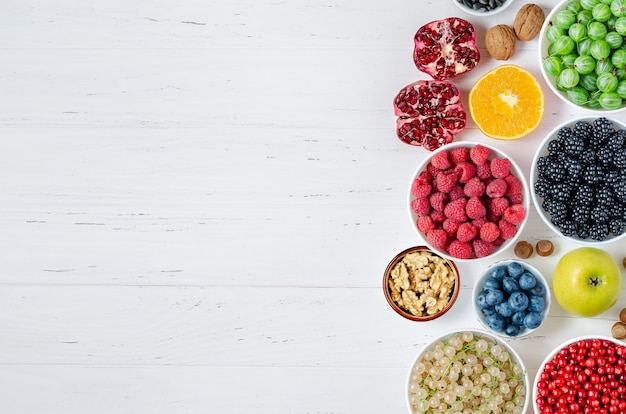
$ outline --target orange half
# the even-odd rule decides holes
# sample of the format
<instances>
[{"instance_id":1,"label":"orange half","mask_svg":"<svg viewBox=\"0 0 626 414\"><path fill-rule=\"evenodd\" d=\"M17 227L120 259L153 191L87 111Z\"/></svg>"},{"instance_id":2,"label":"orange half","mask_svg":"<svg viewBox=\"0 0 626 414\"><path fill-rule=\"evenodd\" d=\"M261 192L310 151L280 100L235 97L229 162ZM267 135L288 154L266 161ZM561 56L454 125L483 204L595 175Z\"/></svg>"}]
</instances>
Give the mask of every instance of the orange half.
<instances>
[{"instance_id":1,"label":"orange half","mask_svg":"<svg viewBox=\"0 0 626 414\"><path fill-rule=\"evenodd\" d=\"M491 138L505 140L514 140L522 138L528 135L538 127L542 119L544 111L544 96L542 88L536 78L524 68L510 64L505 64L492 69L480 77L471 88L469 95L469 104L470 114L474 122L483 134Z\"/></svg>"}]
</instances>

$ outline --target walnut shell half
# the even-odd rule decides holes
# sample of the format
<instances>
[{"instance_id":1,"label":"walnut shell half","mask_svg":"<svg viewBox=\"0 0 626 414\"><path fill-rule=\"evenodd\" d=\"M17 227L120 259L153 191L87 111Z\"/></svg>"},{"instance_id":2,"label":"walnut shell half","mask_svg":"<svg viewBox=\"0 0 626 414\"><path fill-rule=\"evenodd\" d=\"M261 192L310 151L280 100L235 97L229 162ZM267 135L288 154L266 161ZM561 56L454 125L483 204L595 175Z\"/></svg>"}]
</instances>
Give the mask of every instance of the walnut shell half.
<instances>
[{"instance_id":1,"label":"walnut shell half","mask_svg":"<svg viewBox=\"0 0 626 414\"><path fill-rule=\"evenodd\" d=\"M493 58L497 60L508 60L515 52L517 38L515 34L514 29L507 25L503 24L499 24L489 29L486 35L486 46L488 51Z\"/></svg>"},{"instance_id":2,"label":"walnut shell half","mask_svg":"<svg viewBox=\"0 0 626 414\"><path fill-rule=\"evenodd\" d=\"M530 3L522 6L519 10L514 21L513 27L516 35L519 40L528 41L533 39L540 31L545 19L545 15L541 7L540 7L535 4Z\"/></svg>"}]
</instances>

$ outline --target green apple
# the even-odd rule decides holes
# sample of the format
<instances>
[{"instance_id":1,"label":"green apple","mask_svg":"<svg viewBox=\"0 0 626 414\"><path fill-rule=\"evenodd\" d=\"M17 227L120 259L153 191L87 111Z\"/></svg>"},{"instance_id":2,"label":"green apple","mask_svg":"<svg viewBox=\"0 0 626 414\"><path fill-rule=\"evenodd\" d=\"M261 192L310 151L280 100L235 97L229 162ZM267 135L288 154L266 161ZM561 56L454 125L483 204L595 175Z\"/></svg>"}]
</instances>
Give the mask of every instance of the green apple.
<instances>
[{"instance_id":1,"label":"green apple","mask_svg":"<svg viewBox=\"0 0 626 414\"><path fill-rule=\"evenodd\" d=\"M621 292L622 286L622 278L621 269L609 254L601 249L589 247L581 247L573 250L562 256L553 272L552 281L555 296L559 304L569 313L585 317L591 317L599 314L607 310L615 304Z\"/></svg>"}]
</instances>

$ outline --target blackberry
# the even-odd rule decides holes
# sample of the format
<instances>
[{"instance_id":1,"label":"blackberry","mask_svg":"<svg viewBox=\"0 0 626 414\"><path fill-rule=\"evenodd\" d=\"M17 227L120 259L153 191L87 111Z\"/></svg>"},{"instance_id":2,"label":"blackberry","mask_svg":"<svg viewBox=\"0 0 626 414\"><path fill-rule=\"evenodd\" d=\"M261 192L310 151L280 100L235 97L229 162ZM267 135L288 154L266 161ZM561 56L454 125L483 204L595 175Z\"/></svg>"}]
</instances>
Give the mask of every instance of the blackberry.
<instances>
[{"instance_id":1,"label":"blackberry","mask_svg":"<svg viewBox=\"0 0 626 414\"><path fill-rule=\"evenodd\" d=\"M581 239L586 239L590 237L590 233L589 228L585 226L583 227L579 226L577 233L577 236Z\"/></svg>"},{"instance_id":2,"label":"blackberry","mask_svg":"<svg viewBox=\"0 0 626 414\"><path fill-rule=\"evenodd\" d=\"M604 224L608 222L609 218L609 213L605 206L601 205L597 205L591 209L590 220L596 223L597 224Z\"/></svg>"},{"instance_id":3,"label":"blackberry","mask_svg":"<svg viewBox=\"0 0 626 414\"><path fill-rule=\"evenodd\" d=\"M534 186L534 190L537 195L544 198L550 193L550 189L551 185L545 178L540 178L535 182Z\"/></svg>"},{"instance_id":4,"label":"blackberry","mask_svg":"<svg viewBox=\"0 0 626 414\"><path fill-rule=\"evenodd\" d=\"M539 157L537 161L537 168L540 174L542 175L545 170L546 166L554 162L552 158L549 156L542 156L544 157Z\"/></svg>"},{"instance_id":5,"label":"blackberry","mask_svg":"<svg viewBox=\"0 0 626 414\"><path fill-rule=\"evenodd\" d=\"M578 226L574 221L566 219L558 225L558 227L561 232L564 236L573 236L577 233L578 229Z\"/></svg>"},{"instance_id":6,"label":"blackberry","mask_svg":"<svg viewBox=\"0 0 626 414\"><path fill-rule=\"evenodd\" d=\"M604 117L600 117L593 121L593 134L591 140L592 145L598 145L598 146L607 141L611 134L615 131L613 125L611 121Z\"/></svg>"},{"instance_id":7,"label":"blackberry","mask_svg":"<svg viewBox=\"0 0 626 414\"><path fill-rule=\"evenodd\" d=\"M607 236L608 238L609 232L608 227L606 223L601 223L603 224L595 224L589 227L589 238L593 239L594 240L601 241L606 240Z\"/></svg>"},{"instance_id":8,"label":"blackberry","mask_svg":"<svg viewBox=\"0 0 626 414\"><path fill-rule=\"evenodd\" d=\"M595 185L602 182L603 176L603 170L601 166L595 164L591 164L586 166L583 170L582 174L582 178L587 184Z\"/></svg>"},{"instance_id":9,"label":"blackberry","mask_svg":"<svg viewBox=\"0 0 626 414\"><path fill-rule=\"evenodd\" d=\"M616 183L621 180L620 179L620 175L619 171L613 170L606 170L608 171L605 171L603 178L604 176L603 182L608 185L611 185Z\"/></svg>"},{"instance_id":10,"label":"blackberry","mask_svg":"<svg viewBox=\"0 0 626 414\"><path fill-rule=\"evenodd\" d=\"M576 181L583 169L583 165L576 159L571 157L564 156L561 157L561 161L567 173L571 180Z\"/></svg>"},{"instance_id":11,"label":"blackberry","mask_svg":"<svg viewBox=\"0 0 626 414\"><path fill-rule=\"evenodd\" d=\"M599 148L596 152L596 158L599 164L600 164L605 168L609 167L614 161L614 151L609 148L606 146Z\"/></svg>"},{"instance_id":12,"label":"blackberry","mask_svg":"<svg viewBox=\"0 0 626 414\"><path fill-rule=\"evenodd\" d=\"M567 176L567 172L564 166L560 163L551 163L544 166L543 176L550 181L555 182L561 182L565 181Z\"/></svg>"},{"instance_id":13,"label":"blackberry","mask_svg":"<svg viewBox=\"0 0 626 414\"><path fill-rule=\"evenodd\" d=\"M612 151L612 162L615 167L619 169L625 169L626 167L626 150L622 148L618 148L620 149L609 149L609 151Z\"/></svg>"},{"instance_id":14,"label":"blackberry","mask_svg":"<svg viewBox=\"0 0 626 414\"><path fill-rule=\"evenodd\" d=\"M606 210L609 211L613 209L615 200L614 199L613 193L611 189L607 187L602 187L596 191L595 196L596 204Z\"/></svg>"},{"instance_id":15,"label":"blackberry","mask_svg":"<svg viewBox=\"0 0 626 414\"><path fill-rule=\"evenodd\" d=\"M591 207L588 205L581 205L577 204L572 207L571 212L571 217L574 221L580 225L587 223L589 221L591 213Z\"/></svg>"},{"instance_id":16,"label":"blackberry","mask_svg":"<svg viewBox=\"0 0 626 414\"><path fill-rule=\"evenodd\" d=\"M626 222L620 218L614 218L610 220L609 221L608 226L609 232L613 234L614 236L618 236L622 234L626 228Z\"/></svg>"},{"instance_id":17,"label":"blackberry","mask_svg":"<svg viewBox=\"0 0 626 414\"><path fill-rule=\"evenodd\" d=\"M623 149L624 146L626 142L626 130L622 129L620 129L611 135L610 139L608 140L607 145L610 148L614 150L618 150Z\"/></svg>"},{"instance_id":18,"label":"blackberry","mask_svg":"<svg viewBox=\"0 0 626 414\"><path fill-rule=\"evenodd\" d=\"M622 180L617 182L612 185L612 190L615 197L618 201L622 203L626 203L626 180Z\"/></svg>"},{"instance_id":19,"label":"blackberry","mask_svg":"<svg viewBox=\"0 0 626 414\"><path fill-rule=\"evenodd\" d=\"M565 220L568 216L568 212L566 204L564 203L552 200L544 200L542 207L549 213L551 217L551 221L557 226Z\"/></svg>"},{"instance_id":20,"label":"blackberry","mask_svg":"<svg viewBox=\"0 0 626 414\"><path fill-rule=\"evenodd\" d=\"M573 131L574 134L583 139L584 142L588 142L593 133L593 127L590 123L583 121L577 121L574 126Z\"/></svg>"},{"instance_id":21,"label":"blackberry","mask_svg":"<svg viewBox=\"0 0 626 414\"><path fill-rule=\"evenodd\" d=\"M595 150L591 148L585 148L585 150L580 154L579 159L581 163L586 164L594 164L596 161L596 157Z\"/></svg>"},{"instance_id":22,"label":"blackberry","mask_svg":"<svg viewBox=\"0 0 626 414\"><path fill-rule=\"evenodd\" d=\"M579 156L583 152L585 148L584 142L582 138L573 134L570 130L570 133L561 139L564 152L569 155L575 157Z\"/></svg>"},{"instance_id":23,"label":"blackberry","mask_svg":"<svg viewBox=\"0 0 626 414\"><path fill-rule=\"evenodd\" d=\"M554 182L549 190L550 199L555 201L566 202L569 200L571 193L572 187L566 182Z\"/></svg>"},{"instance_id":24,"label":"blackberry","mask_svg":"<svg viewBox=\"0 0 626 414\"><path fill-rule=\"evenodd\" d=\"M595 193L593 188L587 185L580 185L576 190L575 195L576 205L583 205L587 206L591 204L594 199Z\"/></svg>"},{"instance_id":25,"label":"blackberry","mask_svg":"<svg viewBox=\"0 0 626 414\"><path fill-rule=\"evenodd\" d=\"M563 152L563 146L561 141L557 139L554 139L548 143L548 152L555 155L559 154Z\"/></svg>"}]
</instances>

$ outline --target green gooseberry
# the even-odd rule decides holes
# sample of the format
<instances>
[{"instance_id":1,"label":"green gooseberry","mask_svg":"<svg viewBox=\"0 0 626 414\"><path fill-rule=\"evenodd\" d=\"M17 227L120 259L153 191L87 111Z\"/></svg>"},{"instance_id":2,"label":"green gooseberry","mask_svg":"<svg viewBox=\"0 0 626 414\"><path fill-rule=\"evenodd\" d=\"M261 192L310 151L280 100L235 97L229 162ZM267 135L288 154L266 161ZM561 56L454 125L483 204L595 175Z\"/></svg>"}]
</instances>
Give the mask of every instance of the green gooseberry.
<instances>
[{"instance_id":1,"label":"green gooseberry","mask_svg":"<svg viewBox=\"0 0 626 414\"><path fill-rule=\"evenodd\" d=\"M593 16L591 10L581 10L577 15L577 22L582 24L587 25L593 21Z\"/></svg>"},{"instance_id":2,"label":"green gooseberry","mask_svg":"<svg viewBox=\"0 0 626 414\"><path fill-rule=\"evenodd\" d=\"M626 50L622 49L615 50L611 57L611 62L614 66L614 67L619 69L623 69L626 64Z\"/></svg>"},{"instance_id":3,"label":"green gooseberry","mask_svg":"<svg viewBox=\"0 0 626 414\"><path fill-rule=\"evenodd\" d=\"M626 99L626 80L622 80L618 83L618 87L617 87L615 92L623 99Z\"/></svg>"},{"instance_id":4,"label":"green gooseberry","mask_svg":"<svg viewBox=\"0 0 626 414\"><path fill-rule=\"evenodd\" d=\"M565 9L574 12L572 13L577 13L581 11L582 9L582 7L579 1L570 1L566 4Z\"/></svg>"},{"instance_id":5,"label":"green gooseberry","mask_svg":"<svg viewBox=\"0 0 626 414\"><path fill-rule=\"evenodd\" d=\"M598 60L604 59L608 57L611 53L611 49L607 41L603 39L597 39L592 42L590 49L591 56Z\"/></svg>"},{"instance_id":6,"label":"green gooseberry","mask_svg":"<svg viewBox=\"0 0 626 414\"><path fill-rule=\"evenodd\" d=\"M600 59L602 60L596 61L596 68L595 66L594 72L599 75L603 73L610 72L614 72L612 71L616 68L615 67L610 59Z\"/></svg>"},{"instance_id":7,"label":"green gooseberry","mask_svg":"<svg viewBox=\"0 0 626 414\"><path fill-rule=\"evenodd\" d=\"M597 21L593 21L588 24L587 31L589 37L594 40L603 39L606 35L608 31L607 26L602 23Z\"/></svg>"},{"instance_id":8,"label":"green gooseberry","mask_svg":"<svg viewBox=\"0 0 626 414\"><path fill-rule=\"evenodd\" d=\"M575 47L575 43L573 39L566 35L561 35L554 43L554 50L557 54L561 55L565 55L569 54L573 51ZM593 47L593 43L591 46Z\"/></svg>"},{"instance_id":9,"label":"green gooseberry","mask_svg":"<svg viewBox=\"0 0 626 414\"><path fill-rule=\"evenodd\" d=\"M600 3L595 6L592 10L592 14L594 19L599 22L604 22L608 20L611 16L612 15L611 10L609 5L604 3Z\"/></svg>"},{"instance_id":10,"label":"green gooseberry","mask_svg":"<svg viewBox=\"0 0 626 414\"><path fill-rule=\"evenodd\" d=\"M587 35L587 30L586 25L585 25L581 23L574 23L569 27L568 32L569 37L571 37L575 42L579 42L584 39Z\"/></svg>"},{"instance_id":11,"label":"green gooseberry","mask_svg":"<svg viewBox=\"0 0 626 414\"><path fill-rule=\"evenodd\" d=\"M564 9L556 13L555 18L555 25L560 28L567 30L576 20L576 14L569 10Z\"/></svg>"},{"instance_id":12,"label":"green gooseberry","mask_svg":"<svg viewBox=\"0 0 626 414\"><path fill-rule=\"evenodd\" d=\"M579 56L573 53L571 53L564 56L562 56L562 60L564 67L566 67L573 68L575 63L576 57Z\"/></svg>"},{"instance_id":13,"label":"green gooseberry","mask_svg":"<svg viewBox=\"0 0 626 414\"><path fill-rule=\"evenodd\" d=\"M620 17L615 21L615 25L614 30L618 33L623 36L626 36L626 16L622 16L624 17Z\"/></svg>"},{"instance_id":14,"label":"green gooseberry","mask_svg":"<svg viewBox=\"0 0 626 414\"><path fill-rule=\"evenodd\" d=\"M608 32L604 39L609 45L611 49L617 49L622 46L623 42L623 38L620 34L615 31L610 31L612 32Z\"/></svg>"},{"instance_id":15,"label":"green gooseberry","mask_svg":"<svg viewBox=\"0 0 626 414\"><path fill-rule=\"evenodd\" d=\"M601 106L599 102L599 97L601 96L602 92L598 91L595 91L590 93L589 98L589 102L588 100L587 106L593 109L597 109L601 108Z\"/></svg>"},{"instance_id":16,"label":"green gooseberry","mask_svg":"<svg viewBox=\"0 0 626 414\"><path fill-rule=\"evenodd\" d=\"M566 68L562 70L557 79L557 84L565 88L569 89L577 85L580 80L580 76L578 72L571 68Z\"/></svg>"},{"instance_id":17,"label":"green gooseberry","mask_svg":"<svg viewBox=\"0 0 626 414\"><path fill-rule=\"evenodd\" d=\"M610 72L606 72L599 75L597 79L597 88L602 92L612 92L616 90L619 82L617 76Z\"/></svg>"},{"instance_id":18,"label":"green gooseberry","mask_svg":"<svg viewBox=\"0 0 626 414\"><path fill-rule=\"evenodd\" d=\"M584 39L577 43L576 48L579 55L590 55L590 47L593 41L591 38L588 37Z\"/></svg>"},{"instance_id":19,"label":"green gooseberry","mask_svg":"<svg viewBox=\"0 0 626 414\"><path fill-rule=\"evenodd\" d=\"M597 80L598 76L597 74L592 72L592 73L585 75L581 76L579 83L582 86L587 90L591 92L596 91L598 90L597 85Z\"/></svg>"},{"instance_id":20,"label":"green gooseberry","mask_svg":"<svg viewBox=\"0 0 626 414\"><path fill-rule=\"evenodd\" d=\"M604 92L599 96L598 101L601 107L608 110L615 110L621 107L623 103L623 99L616 92L612 91L613 92Z\"/></svg>"},{"instance_id":21,"label":"green gooseberry","mask_svg":"<svg viewBox=\"0 0 626 414\"><path fill-rule=\"evenodd\" d=\"M596 5L600 3L600 0L580 0L581 7L585 10L592 10Z\"/></svg>"},{"instance_id":22,"label":"green gooseberry","mask_svg":"<svg viewBox=\"0 0 626 414\"><path fill-rule=\"evenodd\" d=\"M567 98L572 102L577 105L581 106L587 104L589 100L589 93L586 89L581 86L577 85L568 90L567 91Z\"/></svg>"},{"instance_id":23,"label":"green gooseberry","mask_svg":"<svg viewBox=\"0 0 626 414\"><path fill-rule=\"evenodd\" d=\"M613 0L610 5L610 8L613 15L619 18L620 17L626 16L626 0Z\"/></svg>"},{"instance_id":24,"label":"green gooseberry","mask_svg":"<svg viewBox=\"0 0 626 414\"><path fill-rule=\"evenodd\" d=\"M566 30L558 27L554 25L550 26L546 29L546 38L550 43L554 43L558 37L559 37L566 34L567 32Z\"/></svg>"},{"instance_id":25,"label":"green gooseberry","mask_svg":"<svg viewBox=\"0 0 626 414\"><path fill-rule=\"evenodd\" d=\"M573 67L579 74L584 75L588 74L594 71L596 65L596 61L593 57L586 55L577 56L574 61Z\"/></svg>"},{"instance_id":26,"label":"green gooseberry","mask_svg":"<svg viewBox=\"0 0 626 414\"><path fill-rule=\"evenodd\" d=\"M549 56L543 60L543 67L546 73L551 76L558 76L564 67L562 61L559 57L552 55L554 56Z\"/></svg>"}]
</instances>

